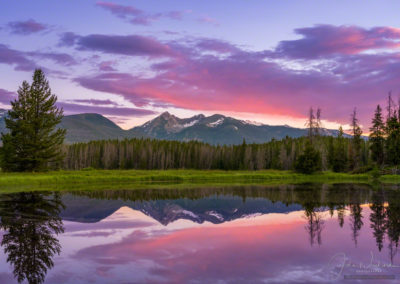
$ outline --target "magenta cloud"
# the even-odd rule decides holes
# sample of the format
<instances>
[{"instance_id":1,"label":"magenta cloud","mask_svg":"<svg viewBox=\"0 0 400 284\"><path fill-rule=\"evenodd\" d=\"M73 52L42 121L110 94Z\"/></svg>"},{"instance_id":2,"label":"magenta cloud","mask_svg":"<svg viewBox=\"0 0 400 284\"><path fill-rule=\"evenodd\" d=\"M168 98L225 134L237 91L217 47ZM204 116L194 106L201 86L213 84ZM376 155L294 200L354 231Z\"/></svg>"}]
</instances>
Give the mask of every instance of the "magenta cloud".
<instances>
[{"instance_id":1,"label":"magenta cloud","mask_svg":"<svg viewBox=\"0 0 400 284\"><path fill-rule=\"evenodd\" d=\"M399 92L398 79L400 72L399 55L396 51L396 42L397 30L392 28L373 28L368 30L355 27L317 26L297 30L305 39L280 42L275 50L249 51L224 41L213 39L182 40L179 44L175 42L161 42L151 38L151 46L169 46L165 49L157 49L157 54L174 54L167 61L157 62L152 65L154 76L144 78L137 75L121 72L113 72L76 77L75 81L85 87L93 90L121 95L127 100L142 106L151 101L168 104L184 109L232 112L241 112L298 117L303 117L310 105L322 107L325 119L342 123L348 123L350 113L354 106L358 107L361 122L365 125L369 124L371 114L377 103L384 103L388 90ZM126 36L122 38L111 36L104 36L108 41L109 46L117 45L119 49L108 48L107 53L127 54L126 49L133 55L147 55L152 53L147 51L137 52L131 47L137 36ZM366 51L392 47L393 52L365 53ZM299 67L290 67L294 60L302 59ZM100 43L96 50L105 50ZM303 40L315 42L305 45ZM210 50L217 54L203 53Z\"/></svg>"},{"instance_id":2,"label":"magenta cloud","mask_svg":"<svg viewBox=\"0 0 400 284\"><path fill-rule=\"evenodd\" d=\"M378 103L383 104L389 90L395 95L399 93L398 79L400 74L399 29L388 27L375 27L367 29L355 26L341 26L319 25L294 30L301 38L281 41L272 49L254 51L220 39L188 36L173 40L161 40L155 37L132 34L128 35L100 34L79 35L72 33L64 33L59 42L65 47L96 54L98 72L75 76L74 81L85 88L106 93L119 95L138 107L155 106L170 106L198 111L231 112L241 112L271 115L284 115L302 119L310 106L321 107L323 111L323 119L347 124L352 109L357 106L361 123L368 126L373 110ZM0 44L0 63L13 65L16 70L30 71L35 67L38 59L48 59L60 65L69 66L77 63L71 55L64 53L22 52ZM136 58L145 58L150 66L145 75L119 70L119 66L134 63ZM88 102L88 106L76 105L77 110L84 112L91 110L110 115L121 115L130 111L123 110L118 114L93 102ZM121 10L121 15L128 12ZM125 56L132 56L128 61ZM69 105L71 111L74 105Z\"/></svg>"},{"instance_id":3,"label":"magenta cloud","mask_svg":"<svg viewBox=\"0 0 400 284\"><path fill-rule=\"evenodd\" d=\"M22 21L17 21L9 22L7 26L10 29L11 33L21 35L27 35L40 32L48 29L48 26L44 24L38 22L32 19L28 19L30 20Z\"/></svg>"}]
</instances>

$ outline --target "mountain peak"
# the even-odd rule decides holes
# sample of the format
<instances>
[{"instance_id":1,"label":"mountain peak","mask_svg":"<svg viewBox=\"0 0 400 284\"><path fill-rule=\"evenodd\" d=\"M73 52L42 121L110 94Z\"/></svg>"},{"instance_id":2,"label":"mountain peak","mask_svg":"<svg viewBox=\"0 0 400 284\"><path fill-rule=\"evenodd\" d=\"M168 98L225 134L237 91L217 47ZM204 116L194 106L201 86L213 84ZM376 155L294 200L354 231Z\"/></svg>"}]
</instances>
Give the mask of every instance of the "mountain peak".
<instances>
[{"instance_id":1,"label":"mountain peak","mask_svg":"<svg viewBox=\"0 0 400 284\"><path fill-rule=\"evenodd\" d=\"M200 119L205 118L205 115L203 114L199 114L194 116L193 115L192 119Z\"/></svg>"},{"instance_id":2,"label":"mountain peak","mask_svg":"<svg viewBox=\"0 0 400 284\"><path fill-rule=\"evenodd\" d=\"M163 118L167 120L172 116L168 111L166 111L162 113L159 117Z\"/></svg>"}]
</instances>

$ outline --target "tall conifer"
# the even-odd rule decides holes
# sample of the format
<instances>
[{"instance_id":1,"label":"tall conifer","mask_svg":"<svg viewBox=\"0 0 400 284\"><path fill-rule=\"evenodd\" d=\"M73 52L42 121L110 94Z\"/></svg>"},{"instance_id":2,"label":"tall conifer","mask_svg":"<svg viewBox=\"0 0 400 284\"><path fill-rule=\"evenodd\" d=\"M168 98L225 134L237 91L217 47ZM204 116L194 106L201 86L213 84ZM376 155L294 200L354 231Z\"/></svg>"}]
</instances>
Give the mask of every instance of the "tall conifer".
<instances>
[{"instance_id":1,"label":"tall conifer","mask_svg":"<svg viewBox=\"0 0 400 284\"><path fill-rule=\"evenodd\" d=\"M58 108L55 104L58 98L50 91L49 83L41 69L38 69L34 71L32 86L24 81L18 91L18 98L11 102L12 109L8 111L8 115L5 119L6 126L9 131L7 134L2 133L1 137L3 144L3 155L2 169L6 171L39 171L57 167L62 159L61 146L64 140L66 130L55 128L61 122L63 115L63 110Z\"/></svg>"}]
</instances>

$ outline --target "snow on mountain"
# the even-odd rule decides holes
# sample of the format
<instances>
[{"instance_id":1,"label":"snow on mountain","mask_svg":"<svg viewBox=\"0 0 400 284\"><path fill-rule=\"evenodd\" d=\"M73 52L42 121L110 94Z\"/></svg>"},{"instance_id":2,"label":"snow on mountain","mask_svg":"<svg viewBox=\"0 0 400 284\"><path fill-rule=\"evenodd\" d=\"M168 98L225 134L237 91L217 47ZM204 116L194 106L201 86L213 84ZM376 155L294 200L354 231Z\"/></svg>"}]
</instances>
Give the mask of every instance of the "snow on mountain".
<instances>
[{"instance_id":1,"label":"snow on mountain","mask_svg":"<svg viewBox=\"0 0 400 284\"><path fill-rule=\"evenodd\" d=\"M182 128L185 128L193 126L199 122L199 120L193 120L193 121L186 123L182 125Z\"/></svg>"},{"instance_id":2,"label":"snow on mountain","mask_svg":"<svg viewBox=\"0 0 400 284\"><path fill-rule=\"evenodd\" d=\"M265 125L265 124L255 121L245 120L240 121L244 124L259 126Z\"/></svg>"},{"instance_id":3,"label":"snow on mountain","mask_svg":"<svg viewBox=\"0 0 400 284\"><path fill-rule=\"evenodd\" d=\"M212 216L216 218L220 221L224 221L224 217L220 214L215 211L209 211L205 213L208 214L210 216Z\"/></svg>"},{"instance_id":4,"label":"snow on mountain","mask_svg":"<svg viewBox=\"0 0 400 284\"><path fill-rule=\"evenodd\" d=\"M207 124L208 127L216 127L224 122L224 118L221 118L217 120L218 121L212 122Z\"/></svg>"}]
</instances>

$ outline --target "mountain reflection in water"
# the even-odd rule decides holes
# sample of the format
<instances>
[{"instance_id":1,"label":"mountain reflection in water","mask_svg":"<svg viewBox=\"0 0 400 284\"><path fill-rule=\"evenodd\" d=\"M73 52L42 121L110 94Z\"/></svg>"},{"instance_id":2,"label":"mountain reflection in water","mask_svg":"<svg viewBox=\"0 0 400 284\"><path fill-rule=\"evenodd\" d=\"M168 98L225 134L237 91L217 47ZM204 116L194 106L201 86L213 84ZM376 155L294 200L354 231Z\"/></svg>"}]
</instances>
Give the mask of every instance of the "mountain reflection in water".
<instances>
[{"instance_id":1,"label":"mountain reflection in water","mask_svg":"<svg viewBox=\"0 0 400 284\"><path fill-rule=\"evenodd\" d=\"M57 193L49 192L32 192L0 195L1 245L4 252L0 258L0 283L130 283L245 282L254 283L323 282L342 281L345 276L373 276L397 278L384 282L397 281L400 276L399 258L397 253L400 234L400 193L397 186L380 186L374 189L367 185L347 184L325 185L305 184L300 185L220 187L211 188L79 191ZM359 280L346 280L348 284Z\"/></svg>"}]
</instances>

